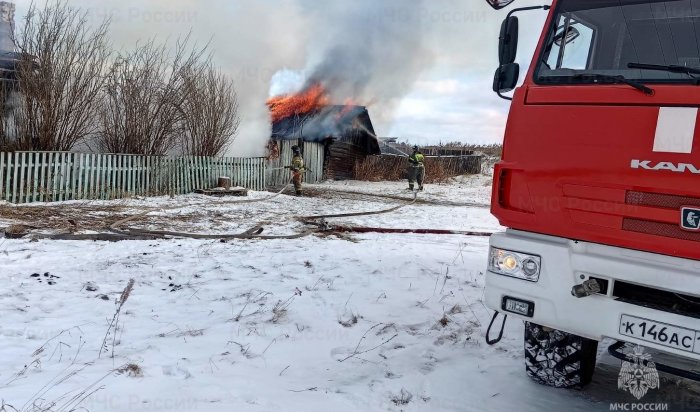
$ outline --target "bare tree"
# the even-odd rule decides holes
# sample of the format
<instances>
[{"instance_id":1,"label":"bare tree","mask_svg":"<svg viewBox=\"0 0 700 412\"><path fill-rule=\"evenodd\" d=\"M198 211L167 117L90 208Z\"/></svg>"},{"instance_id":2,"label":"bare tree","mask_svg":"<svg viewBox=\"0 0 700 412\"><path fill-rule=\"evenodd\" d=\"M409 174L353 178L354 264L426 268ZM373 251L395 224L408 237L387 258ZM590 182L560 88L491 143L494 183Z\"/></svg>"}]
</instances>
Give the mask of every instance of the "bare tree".
<instances>
[{"instance_id":1,"label":"bare tree","mask_svg":"<svg viewBox=\"0 0 700 412\"><path fill-rule=\"evenodd\" d=\"M87 11L71 7L64 1L48 2L40 9L32 3L14 39L19 52L17 68L18 88L20 96L19 109L14 111L17 130L17 148L28 150L51 150L68 151L96 131L96 119L98 103L104 82L104 71L112 51L107 36L109 24L107 19L94 28L87 24Z\"/></svg>"},{"instance_id":2,"label":"bare tree","mask_svg":"<svg viewBox=\"0 0 700 412\"><path fill-rule=\"evenodd\" d=\"M20 149L19 145L16 120L17 120L17 111L21 103L17 89L18 84L14 76L0 76L0 152L11 152Z\"/></svg>"},{"instance_id":3,"label":"bare tree","mask_svg":"<svg viewBox=\"0 0 700 412\"><path fill-rule=\"evenodd\" d=\"M166 44L158 45L153 40L139 46L131 52L117 56L107 75L104 99L100 112L100 134L97 139L99 149L105 152L156 155L166 155L178 145L180 127L184 119L181 107L188 96L183 92L187 73L199 73L202 57L206 49L190 48L189 36L176 42L175 49L171 54Z\"/></svg>"},{"instance_id":4,"label":"bare tree","mask_svg":"<svg viewBox=\"0 0 700 412\"><path fill-rule=\"evenodd\" d=\"M233 80L215 68L211 64L207 63L202 70L190 71L186 73L183 91L184 95L181 108L183 112L181 142L183 153L196 156L215 156L222 155L232 143L240 125L239 106Z\"/></svg>"}]
</instances>

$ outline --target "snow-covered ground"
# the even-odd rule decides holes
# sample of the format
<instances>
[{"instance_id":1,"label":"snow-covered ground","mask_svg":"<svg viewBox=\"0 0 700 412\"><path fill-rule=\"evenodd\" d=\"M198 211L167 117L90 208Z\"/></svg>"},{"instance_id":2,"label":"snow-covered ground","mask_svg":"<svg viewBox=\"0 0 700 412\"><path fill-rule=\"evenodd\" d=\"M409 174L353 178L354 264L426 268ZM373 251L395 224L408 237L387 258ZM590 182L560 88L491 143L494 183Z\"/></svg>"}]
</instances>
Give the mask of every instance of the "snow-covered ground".
<instances>
[{"instance_id":1,"label":"snow-covered ground","mask_svg":"<svg viewBox=\"0 0 700 412\"><path fill-rule=\"evenodd\" d=\"M489 239L463 236L365 234L342 236L314 236L293 240L218 241L182 240L107 242L0 239L0 400L7 410L33 411L54 403L53 412L78 406L90 411L477 411L610 410L610 403L633 401L616 389L620 362L602 354L594 383L583 392L551 390L533 383L524 374L521 323L509 321L503 342L490 348L483 339L491 314L483 304L483 276ZM264 222L267 234L292 234L303 229L293 216L378 210L398 204L396 200L324 192L329 189L406 196L401 183L345 182L314 186L316 197L295 198L283 195L261 203L234 205L223 200L194 196L64 205L5 206L0 212L0 226L18 222L56 231L72 226L74 231L98 230L116 219L148 208L181 205L182 209L160 211L132 223L136 226L205 232L238 233ZM472 207L414 204L388 214L330 220L337 223L393 228L434 228L489 231L501 230L487 208L490 192L488 177L471 177L444 186L428 186L423 199L477 204ZM658 397L687 405L697 401L700 390L684 381L666 378ZM110 328L117 301L131 278L136 281L114 328ZM251 193L251 198L266 198L269 193Z\"/></svg>"}]
</instances>

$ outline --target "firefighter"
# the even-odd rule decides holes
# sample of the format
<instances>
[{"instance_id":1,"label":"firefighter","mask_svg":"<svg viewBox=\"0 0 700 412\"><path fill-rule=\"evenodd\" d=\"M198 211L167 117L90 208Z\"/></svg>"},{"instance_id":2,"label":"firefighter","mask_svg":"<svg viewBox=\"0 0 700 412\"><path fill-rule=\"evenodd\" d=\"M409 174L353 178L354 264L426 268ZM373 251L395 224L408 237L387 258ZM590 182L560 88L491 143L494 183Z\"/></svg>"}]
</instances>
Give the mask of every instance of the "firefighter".
<instances>
[{"instance_id":1,"label":"firefighter","mask_svg":"<svg viewBox=\"0 0 700 412\"><path fill-rule=\"evenodd\" d=\"M412 154L409 157L409 168L408 172L409 190L414 190L414 184L417 180L418 186L418 190L422 191L425 174L425 167L424 162L425 158L423 154L419 150L418 146L414 146Z\"/></svg>"},{"instance_id":2,"label":"firefighter","mask_svg":"<svg viewBox=\"0 0 700 412\"><path fill-rule=\"evenodd\" d=\"M292 174L292 178L295 190L296 196L302 196L303 194L302 184L303 180L303 176L306 170L303 157L302 157L300 148L297 146L292 146L293 155L291 168Z\"/></svg>"}]
</instances>

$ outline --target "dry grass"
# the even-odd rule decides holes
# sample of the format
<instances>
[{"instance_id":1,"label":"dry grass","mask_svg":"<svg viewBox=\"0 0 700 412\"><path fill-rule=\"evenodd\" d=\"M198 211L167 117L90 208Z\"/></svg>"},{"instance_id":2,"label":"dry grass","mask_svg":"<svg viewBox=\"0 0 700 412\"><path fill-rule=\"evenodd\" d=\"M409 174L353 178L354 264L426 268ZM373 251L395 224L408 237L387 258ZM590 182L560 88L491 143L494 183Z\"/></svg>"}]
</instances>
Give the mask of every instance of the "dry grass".
<instances>
[{"instance_id":1,"label":"dry grass","mask_svg":"<svg viewBox=\"0 0 700 412\"><path fill-rule=\"evenodd\" d=\"M51 206L0 206L0 219L13 222L24 223L33 227L49 229L58 229L93 230L103 221L105 227L112 223L128 216L127 207L119 205L97 206L55 205Z\"/></svg>"},{"instance_id":2,"label":"dry grass","mask_svg":"<svg viewBox=\"0 0 700 412\"><path fill-rule=\"evenodd\" d=\"M116 370L116 373L123 375L125 374L130 377L143 377L143 371L142 369L139 365L131 363L127 364Z\"/></svg>"},{"instance_id":3,"label":"dry grass","mask_svg":"<svg viewBox=\"0 0 700 412\"><path fill-rule=\"evenodd\" d=\"M128 281L127 285L120 295L120 297L116 303L116 308L115 313L109 325L101 346L99 357L101 357L103 352L108 352L110 348L109 339L111 336L111 357L114 358L114 347L116 343L116 337L120 314L123 307L132 293L135 282L133 278Z\"/></svg>"},{"instance_id":4,"label":"dry grass","mask_svg":"<svg viewBox=\"0 0 700 412\"><path fill-rule=\"evenodd\" d=\"M501 157L503 148L502 144L468 144L457 142L452 142L444 145L445 147L452 148L462 148L476 152L480 152L489 157Z\"/></svg>"},{"instance_id":5,"label":"dry grass","mask_svg":"<svg viewBox=\"0 0 700 412\"><path fill-rule=\"evenodd\" d=\"M350 328L358 324L359 320L363 318L359 315L354 313L351 313L348 319L342 319L342 317L338 317L338 323L344 327L346 328Z\"/></svg>"},{"instance_id":6,"label":"dry grass","mask_svg":"<svg viewBox=\"0 0 700 412\"><path fill-rule=\"evenodd\" d=\"M4 230L6 236L11 237L19 237L25 235L29 229L25 226L21 225L11 225Z\"/></svg>"},{"instance_id":7,"label":"dry grass","mask_svg":"<svg viewBox=\"0 0 700 412\"><path fill-rule=\"evenodd\" d=\"M405 157L395 156L370 156L356 163L354 171L354 178L358 180L367 181L397 181L407 179L408 171L408 162ZM425 166L426 170L425 183L430 184L441 183L445 183L454 177L463 174L462 170L461 159L457 158L436 158L430 157L426 159Z\"/></svg>"},{"instance_id":8,"label":"dry grass","mask_svg":"<svg viewBox=\"0 0 700 412\"><path fill-rule=\"evenodd\" d=\"M399 406L403 406L407 405L412 401L413 397L413 395L405 389L403 387L398 395L396 395L392 396L391 400L395 405Z\"/></svg>"},{"instance_id":9,"label":"dry grass","mask_svg":"<svg viewBox=\"0 0 700 412\"><path fill-rule=\"evenodd\" d=\"M284 319L287 315L288 311L287 311L293 302L296 295L296 294L284 301L280 300L275 304L271 311L272 313L272 317L270 320L271 323L278 323Z\"/></svg>"},{"instance_id":10,"label":"dry grass","mask_svg":"<svg viewBox=\"0 0 700 412\"><path fill-rule=\"evenodd\" d=\"M128 206L115 201L108 205L75 205L55 204L44 206L35 205L27 206L0 206L0 221L7 222L8 226L23 226L27 229L39 229L57 232L74 232L101 230L108 231L111 224L141 212L142 208L135 206ZM186 225L206 218L216 221L223 221L228 217L217 211L194 211L184 213L161 215L152 215L133 221L138 222L146 220L151 224L158 224L171 226L175 223Z\"/></svg>"}]
</instances>

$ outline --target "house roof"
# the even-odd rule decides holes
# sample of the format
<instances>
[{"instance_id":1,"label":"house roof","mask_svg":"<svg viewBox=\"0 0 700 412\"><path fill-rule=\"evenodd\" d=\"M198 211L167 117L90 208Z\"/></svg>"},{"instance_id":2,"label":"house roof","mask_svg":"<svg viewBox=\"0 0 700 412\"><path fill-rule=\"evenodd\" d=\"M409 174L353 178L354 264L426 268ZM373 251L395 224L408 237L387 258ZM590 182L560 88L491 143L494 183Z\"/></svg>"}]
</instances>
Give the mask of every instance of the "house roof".
<instances>
[{"instance_id":1,"label":"house roof","mask_svg":"<svg viewBox=\"0 0 700 412\"><path fill-rule=\"evenodd\" d=\"M368 111L364 106L329 105L310 113L294 115L272 123L272 138L278 140L288 140L301 139L308 142L321 142L329 140L354 144L361 147L369 154L380 154L379 145Z\"/></svg>"}]
</instances>

